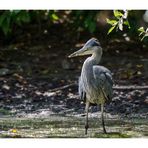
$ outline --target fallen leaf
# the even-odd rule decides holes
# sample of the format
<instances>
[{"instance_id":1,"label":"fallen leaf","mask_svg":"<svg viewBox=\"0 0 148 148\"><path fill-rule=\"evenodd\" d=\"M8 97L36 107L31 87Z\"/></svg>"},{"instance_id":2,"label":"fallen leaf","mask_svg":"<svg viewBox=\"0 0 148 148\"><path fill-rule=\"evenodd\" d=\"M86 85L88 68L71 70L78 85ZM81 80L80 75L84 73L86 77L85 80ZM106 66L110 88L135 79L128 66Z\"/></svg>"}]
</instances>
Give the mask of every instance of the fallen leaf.
<instances>
[{"instance_id":1,"label":"fallen leaf","mask_svg":"<svg viewBox=\"0 0 148 148\"><path fill-rule=\"evenodd\" d=\"M15 133L19 132L16 130L18 129L11 129L10 132Z\"/></svg>"}]
</instances>

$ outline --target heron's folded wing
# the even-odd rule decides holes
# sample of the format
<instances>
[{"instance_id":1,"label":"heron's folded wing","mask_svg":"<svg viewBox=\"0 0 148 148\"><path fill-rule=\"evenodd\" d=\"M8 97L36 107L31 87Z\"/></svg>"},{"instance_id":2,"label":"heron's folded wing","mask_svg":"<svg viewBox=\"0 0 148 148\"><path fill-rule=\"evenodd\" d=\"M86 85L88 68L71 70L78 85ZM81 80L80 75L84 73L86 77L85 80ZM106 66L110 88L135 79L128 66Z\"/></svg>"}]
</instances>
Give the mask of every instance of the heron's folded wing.
<instances>
[{"instance_id":1,"label":"heron's folded wing","mask_svg":"<svg viewBox=\"0 0 148 148\"><path fill-rule=\"evenodd\" d=\"M109 70L103 66L93 66L93 71L94 77L96 81L95 84L96 82L97 87L98 87L104 90L104 91L109 98L112 98L112 91L113 93L112 89L113 83L112 76L110 70Z\"/></svg>"}]
</instances>

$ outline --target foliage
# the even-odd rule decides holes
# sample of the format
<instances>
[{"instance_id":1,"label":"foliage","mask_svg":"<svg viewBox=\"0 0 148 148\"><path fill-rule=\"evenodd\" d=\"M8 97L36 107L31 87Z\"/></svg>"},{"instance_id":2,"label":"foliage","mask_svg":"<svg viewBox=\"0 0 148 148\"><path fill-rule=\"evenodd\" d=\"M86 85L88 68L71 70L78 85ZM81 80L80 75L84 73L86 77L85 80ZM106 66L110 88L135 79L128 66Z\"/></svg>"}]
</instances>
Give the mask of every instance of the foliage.
<instances>
[{"instance_id":1,"label":"foliage","mask_svg":"<svg viewBox=\"0 0 148 148\"><path fill-rule=\"evenodd\" d=\"M121 30L119 31L123 31L123 25L129 26L127 27L131 30L127 32L130 33L131 33L132 37L133 36L136 34L137 37L137 33L140 32L139 35L140 37L141 35L141 41L145 40L143 39L147 37L148 37L148 28L146 29L143 28L145 27L140 27L138 30L138 24L139 18L140 20L142 16L141 15L140 16L138 12L137 14L137 11L135 16L133 11L130 11L130 13L132 17L128 17L129 10L128 12L127 10L123 11L125 13L123 13L120 11L116 10L112 11L114 12L114 17L117 19L108 19L108 18L106 19L107 23L111 25L112 27L108 30L108 34L110 34L116 27L116 31ZM130 19L130 23L129 25L128 18Z\"/></svg>"},{"instance_id":2,"label":"foliage","mask_svg":"<svg viewBox=\"0 0 148 148\"><path fill-rule=\"evenodd\" d=\"M98 12L99 11L85 11L79 10L77 11L73 11L72 14L74 24L76 28L80 28L80 27L84 29L87 29L90 33L94 33L96 30L97 24L96 20Z\"/></svg>"},{"instance_id":3,"label":"foliage","mask_svg":"<svg viewBox=\"0 0 148 148\"><path fill-rule=\"evenodd\" d=\"M10 33L11 33L13 26L16 25L20 26L24 23L26 23L30 22L30 17L28 11L15 10L13 11L4 11L0 13L0 27L6 36L7 35Z\"/></svg>"},{"instance_id":4,"label":"foliage","mask_svg":"<svg viewBox=\"0 0 148 148\"><path fill-rule=\"evenodd\" d=\"M115 19L111 20L107 18L106 20L108 24L110 24L112 27L109 29L108 34L110 34L116 27L116 32L119 28L119 30L123 31L123 25L129 26L127 27L130 28L130 26L128 20L127 21L128 11L126 10L125 9L124 13L120 11L116 10L112 11L114 12L114 15Z\"/></svg>"},{"instance_id":5,"label":"foliage","mask_svg":"<svg viewBox=\"0 0 148 148\"><path fill-rule=\"evenodd\" d=\"M46 11L48 10L42 11L36 11L20 10L8 10L6 11L0 11L0 27L3 32L5 35L6 37L9 34L11 34L14 28L15 27L17 26L22 27L24 24L29 23L33 20L37 20L35 21L40 22L42 20L46 20L57 21L59 18L56 13L55 11Z\"/></svg>"},{"instance_id":6,"label":"foliage","mask_svg":"<svg viewBox=\"0 0 148 148\"><path fill-rule=\"evenodd\" d=\"M148 37L148 28L146 29L143 28L145 27L141 27L138 29L139 33L140 31L139 36L142 36L141 41L146 37Z\"/></svg>"},{"instance_id":7,"label":"foliage","mask_svg":"<svg viewBox=\"0 0 148 148\"><path fill-rule=\"evenodd\" d=\"M98 32L97 28L98 22L100 15L100 11L96 10L91 11L89 10L65 11L45 10L40 11L38 10L33 11L29 10L6 10L4 11L0 11L0 29L4 34L6 36L13 34L14 31L17 31L18 28L22 28L26 26L26 24L32 24L32 23L36 24L41 28L43 23L51 24L49 23L54 23L58 21L62 23L65 18L66 23L70 23L68 25L72 24L74 29L79 31L84 30L88 30L88 32L93 33ZM138 35L138 31L140 32L139 35L141 37L141 41L147 37L148 35L148 29L145 29L141 27L139 29L139 23L142 18L144 11L131 11L123 10L125 11L119 10L114 10L113 12L113 16L114 18L109 19L108 17L112 15L110 11L106 17L105 15L103 19L107 17L106 22L111 26L107 33L109 34L115 31L114 30L118 31L122 31L128 28L129 28L128 35L134 36L137 37ZM105 29L106 25L106 24L103 24ZM130 20L130 25L129 23Z\"/></svg>"}]
</instances>

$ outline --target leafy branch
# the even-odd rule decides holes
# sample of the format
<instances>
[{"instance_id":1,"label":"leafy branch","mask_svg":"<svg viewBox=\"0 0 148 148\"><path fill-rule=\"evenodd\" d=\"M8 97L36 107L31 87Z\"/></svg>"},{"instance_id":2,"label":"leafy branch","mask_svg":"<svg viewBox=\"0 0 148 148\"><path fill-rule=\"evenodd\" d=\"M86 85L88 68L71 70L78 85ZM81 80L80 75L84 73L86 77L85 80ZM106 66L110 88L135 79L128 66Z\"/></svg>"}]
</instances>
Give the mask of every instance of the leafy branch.
<instances>
[{"instance_id":1,"label":"leafy branch","mask_svg":"<svg viewBox=\"0 0 148 148\"><path fill-rule=\"evenodd\" d=\"M118 10L115 10L113 11L115 18L114 20L107 19L109 18L106 19L107 23L111 25L112 27L109 29L108 34L110 34L116 27L116 31L118 31L118 29L122 31L123 31L123 25L129 26L127 27L130 28L130 27L129 23L127 19L128 15L128 10L124 10L122 14L122 12Z\"/></svg>"},{"instance_id":2,"label":"leafy branch","mask_svg":"<svg viewBox=\"0 0 148 148\"><path fill-rule=\"evenodd\" d=\"M141 41L146 37L148 37L148 28L146 29L143 28L145 27L141 27L138 29L139 33L140 31L139 36L142 36Z\"/></svg>"}]
</instances>

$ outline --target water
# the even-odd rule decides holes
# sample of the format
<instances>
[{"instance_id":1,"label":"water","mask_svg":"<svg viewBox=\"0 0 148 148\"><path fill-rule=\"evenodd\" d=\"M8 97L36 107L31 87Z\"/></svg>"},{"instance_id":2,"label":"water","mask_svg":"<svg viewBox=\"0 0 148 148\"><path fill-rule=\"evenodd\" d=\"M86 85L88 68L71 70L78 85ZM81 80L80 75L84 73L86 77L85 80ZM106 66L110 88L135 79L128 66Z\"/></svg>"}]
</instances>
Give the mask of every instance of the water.
<instances>
[{"instance_id":1,"label":"water","mask_svg":"<svg viewBox=\"0 0 148 148\"><path fill-rule=\"evenodd\" d=\"M88 135L84 135L84 127L85 117L66 117L56 116L52 116L48 118L9 118L11 117L5 118L1 118L0 121L0 136L1 138L5 137L10 138L41 138L72 138L89 138L87 137L94 138L120 138L141 137L147 137L148 135L148 124L147 119L138 118L132 119L125 119L111 118L106 120L106 128L108 133L106 134L103 133L101 124L100 119L90 117L89 120L89 124L90 128L88 130Z\"/></svg>"}]
</instances>

